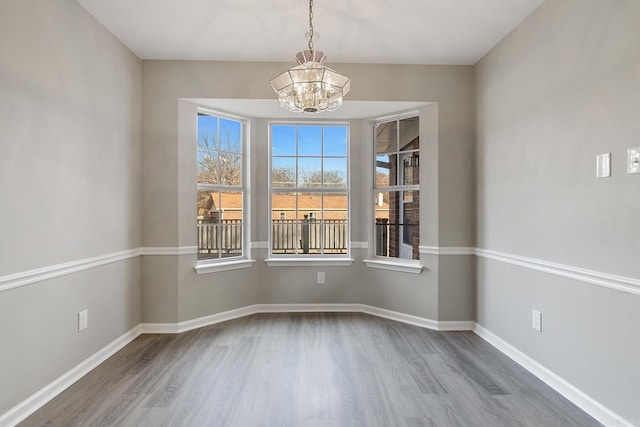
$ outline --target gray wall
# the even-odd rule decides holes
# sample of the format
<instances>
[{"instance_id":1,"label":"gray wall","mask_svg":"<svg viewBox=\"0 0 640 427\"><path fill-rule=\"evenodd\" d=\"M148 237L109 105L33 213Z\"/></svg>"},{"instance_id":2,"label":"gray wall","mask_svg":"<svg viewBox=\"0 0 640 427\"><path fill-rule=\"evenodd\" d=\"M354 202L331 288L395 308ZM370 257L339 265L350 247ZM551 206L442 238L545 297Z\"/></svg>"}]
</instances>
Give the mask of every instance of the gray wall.
<instances>
[{"instance_id":1,"label":"gray wall","mask_svg":"<svg viewBox=\"0 0 640 427\"><path fill-rule=\"evenodd\" d=\"M636 233L640 209L640 175L626 175L626 148L640 145L638 113L640 109L640 5L639 1L555 0L546 2L476 65L478 152L478 247L632 278L640 278L640 241ZM477 322L614 411L630 419L640 420L638 389L640 378L636 355L640 354L640 297L491 260L478 259ZM595 179L595 156L612 151L612 178ZM531 330L531 309L543 312L543 333Z\"/></svg>"},{"instance_id":2,"label":"gray wall","mask_svg":"<svg viewBox=\"0 0 640 427\"><path fill-rule=\"evenodd\" d=\"M438 257L425 256L428 269L420 275L368 269L361 261L367 257L367 249L353 249L355 261L351 267L269 267L264 264L265 249L253 249L253 256L257 261L252 268L197 276L194 271L195 259L193 255L169 256L143 262L143 322L175 322L188 320L256 303L365 303L432 319L469 320L473 319L472 284L474 264L464 257L455 257L447 262L457 266L438 273ZM196 106L180 99L197 98L275 99L268 80L292 64L189 61L143 61L143 247L195 247L195 131L184 132L184 128L194 127ZM426 165L421 199L423 203L422 244L433 246L473 246L475 236L474 207L474 99L472 66L395 66L352 64L333 64L336 68L352 77L354 83L349 100L434 102L426 110L421 128L423 152L421 163ZM372 186L370 138L366 133L367 126L360 121L352 121L351 126L352 237L354 241L366 241L368 232L366 197ZM253 241L266 241L268 236L267 217L267 120L251 120L251 174L252 190L251 225ZM327 271L327 284L322 287L315 285L316 271ZM162 275L151 270L160 263L163 269Z\"/></svg>"},{"instance_id":3,"label":"gray wall","mask_svg":"<svg viewBox=\"0 0 640 427\"><path fill-rule=\"evenodd\" d=\"M630 277L639 277L640 240L632 236L640 202L637 196L640 176L626 176L623 159L628 147L638 145L640 50L640 5L637 1L548 0L475 67L333 64L354 79L350 100L433 102L422 120L424 180L422 246L473 246ZM140 61L72 0L0 2L0 179L1 203L0 277L138 247L194 246L195 174L193 149L180 133L180 111L194 109L180 98L274 99L267 80L291 64L169 61ZM473 289L476 267L473 256L422 256L426 269L420 276L370 269L361 262L368 250L354 248L352 267L325 267L327 285L314 285L316 267L266 267L264 249L255 249L253 268L196 276L194 255L138 257L0 292L0 379L0 415L140 323L184 321L256 303L315 303L358 302L438 320L470 320L475 315L478 322L613 410L632 420L640 418L637 408L639 297L483 258L477 261L477 289ZM367 124L352 121L352 181L353 241L366 241L370 183ZM265 120L252 120L252 157L252 240L266 241L266 195ZM613 151L613 178L594 179L596 153ZM530 329L531 308L543 311L543 334ZM77 311L89 308L89 330L77 334Z\"/></svg>"},{"instance_id":4,"label":"gray wall","mask_svg":"<svg viewBox=\"0 0 640 427\"><path fill-rule=\"evenodd\" d=\"M141 62L74 1L0 1L0 273L1 277L139 247L141 242L141 151L140 134L141 112ZM0 292L0 414L4 413L141 322L140 260L134 258ZM77 312L85 308L89 310L89 329L77 333Z\"/></svg>"}]
</instances>

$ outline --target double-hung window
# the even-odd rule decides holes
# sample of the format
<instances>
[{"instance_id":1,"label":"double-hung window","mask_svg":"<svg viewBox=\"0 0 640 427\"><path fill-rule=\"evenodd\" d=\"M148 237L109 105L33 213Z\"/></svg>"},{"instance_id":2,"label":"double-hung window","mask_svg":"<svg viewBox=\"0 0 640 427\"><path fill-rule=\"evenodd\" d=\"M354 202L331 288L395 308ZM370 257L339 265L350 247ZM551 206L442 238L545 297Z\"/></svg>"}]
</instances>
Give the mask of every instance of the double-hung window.
<instances>
[{"instance_id":1,"label":"double-hung window","mask_svg":"<svg viewBox=\"0 0 640 427\"><path fill-rule=\"evenodd\" d=\"M374 234L375 256L408 259L419 259L419 219L420 215L419 204L419 116L378 122L374 126L375 167L374 188L375 219Z\"/></svg>"},{"instance_id":2,"label":"double-hung window","mask_svg":"<svg viewBox=\"0 0 640 427\"><path fill-rule=\"evenodd\" d=\"M246 215L244 207L245 189L245 159L244 126L243 121L200 110L197 117L197 256L198 263L219 261L245 257L246 245L245 232Z\"/></svg>"},{"instance_id":3,"label":"double-hung window","mask_svg":"<svg viewBox=\"0 0 640 427\"><path fill-rule=\"evenodd\" d=\"M345 256L349 254L349 125L340 123L324 124L304 123L271 123L270 128L270 256L293 257Z\"/></svg>"}]
</instances>

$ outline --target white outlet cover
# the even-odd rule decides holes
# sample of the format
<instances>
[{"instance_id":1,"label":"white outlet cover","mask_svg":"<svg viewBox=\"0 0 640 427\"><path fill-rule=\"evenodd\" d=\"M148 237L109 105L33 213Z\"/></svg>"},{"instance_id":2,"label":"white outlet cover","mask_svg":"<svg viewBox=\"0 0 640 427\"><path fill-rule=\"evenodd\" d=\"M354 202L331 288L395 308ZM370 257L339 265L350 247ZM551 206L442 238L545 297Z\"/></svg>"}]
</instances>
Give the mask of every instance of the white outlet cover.
<instances>
[{"instance_id":1,"label":"white outlet cover","mask_svg":"<svg viewBox=\"0 0 640 427\"><path fill-rule=\"evenodd\" d=\"M541 312L540 312L536 310L532 310L532 328L537 331L541 332Z\"/></svg>"},{"instance_id":2,"label":"white outlet cover","mask_svg":"<svg viewBox=\"0 0 640 427\"><path fill-rule=\"evenodd\" d=\"M610 166L611 162L611 153L605 153L597 155L596 163L596 178L606 178L611 176L611 170Z\"/></svg>"},{"instance_id":3,"label":"white outlet cover","mask_svg":"<svg viewBox=\"0 0 640 427\"><path fill-rule=\"evenodd\" d=\"M84 330L87 329L88 325L88 310L84 310L79 312L78 315L78 330L79 332Z\"/></svg>"},{"instance_id":4,"label":"white outlet cover","mask_svg":"<svg viewBox=\"0 0 640 427\"><path fill-rule=\"evenodd\" d=\"M639 147L629 148L628 151L628 174L640 174L640 145Z\"/></svg>"}]
</instances>

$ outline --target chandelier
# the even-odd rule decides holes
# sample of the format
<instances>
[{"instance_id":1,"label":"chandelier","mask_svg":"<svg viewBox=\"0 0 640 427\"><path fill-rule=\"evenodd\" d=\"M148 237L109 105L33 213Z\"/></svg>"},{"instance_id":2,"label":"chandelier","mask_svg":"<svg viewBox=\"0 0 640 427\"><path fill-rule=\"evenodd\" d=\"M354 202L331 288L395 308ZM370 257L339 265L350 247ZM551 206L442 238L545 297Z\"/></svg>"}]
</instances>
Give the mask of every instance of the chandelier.
<instances>
[{"instance_id":1,"label":"chandelier","mask_svg":"<svg viewBox=\"0 0 640 427\"><path fill-rule=\"evenodd\" d=\"M280 106L292 112L319 113L323 111L334 111L343 104L343 96L350 91L350 78L324 66L326 55L321 51L313 49L313 0L309 0L309 34L308 49L297 53L296 58L298 65L289 69L269 82L278 96Z\"/></svg>"}]
</instances>

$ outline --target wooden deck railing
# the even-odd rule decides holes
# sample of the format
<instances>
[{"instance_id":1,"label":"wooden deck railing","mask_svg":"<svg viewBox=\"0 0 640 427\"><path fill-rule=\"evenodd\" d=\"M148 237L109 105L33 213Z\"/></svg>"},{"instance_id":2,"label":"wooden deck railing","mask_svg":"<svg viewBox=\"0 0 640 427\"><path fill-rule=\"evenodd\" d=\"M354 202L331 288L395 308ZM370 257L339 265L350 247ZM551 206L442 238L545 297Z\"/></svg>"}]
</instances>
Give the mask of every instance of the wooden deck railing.
<instances>
[{"instance_id":1,"label":"wooden deck railing","mask_svg":"<svg viewBox=\"0 0 640 427\"><path fill-rule=\"evenodd\" d=\"M277 254L292 254L296 253L309 254L329 253L334 254L346 254L348 245L348 224L346 220L324 220L306 219L300 220L292 219L272 220L272 253Z\"/></svg>"},{"instance_id":2,"label":"wooden deck railing","mask_svg":"<svg viewBox=\"0 0 640 427\"><path fill-rule=\"evenodd\" d=\"M219 223L207 222L198 218L197 228L198 242L198 259L237 256L242 255L243 230L244 226L241 220L223 220Z\"/></svg>"},{"instance_id":3,"label":"wooden deck railing","mask_svg":"<svg viewBox=\"0 0 640 427\"><path fill-rule=\"evenodd\" d=\"M310 254L319 253L346 254L348 243L348 228L346 220L326 220L322 221L313 219L295 220L272 220L272 253L277 254L293 254L297 253ZM237 256L242 255L243 231L244 225L241 220L223 220L219 223L209 222L199 219L197 224L198 246L198 259Z\"/></svg>"},{"instance_id":4,"label":"wooden deck railing","mask_svg":"<svg viewBox=\"0 0 640 427\"><path fill-rule=\"evenodd\" d=\"M335 254L346 254L348 246L348 225L346 220L284 219L282 220L272 220L272 254L318 254L322 253ZM219 223L214 223L198 220L197 230L198 238L198 259L239 256L242 254L243 235L244 225L241 220L223 220ZM399 238L403 228L416 227L418 225L390 224L387 219L377 219L375 232L376 244L375 248L376 255L398 257L397 250L392 250L391 245L398 245Z\"/></svg>"}]
</instances>

